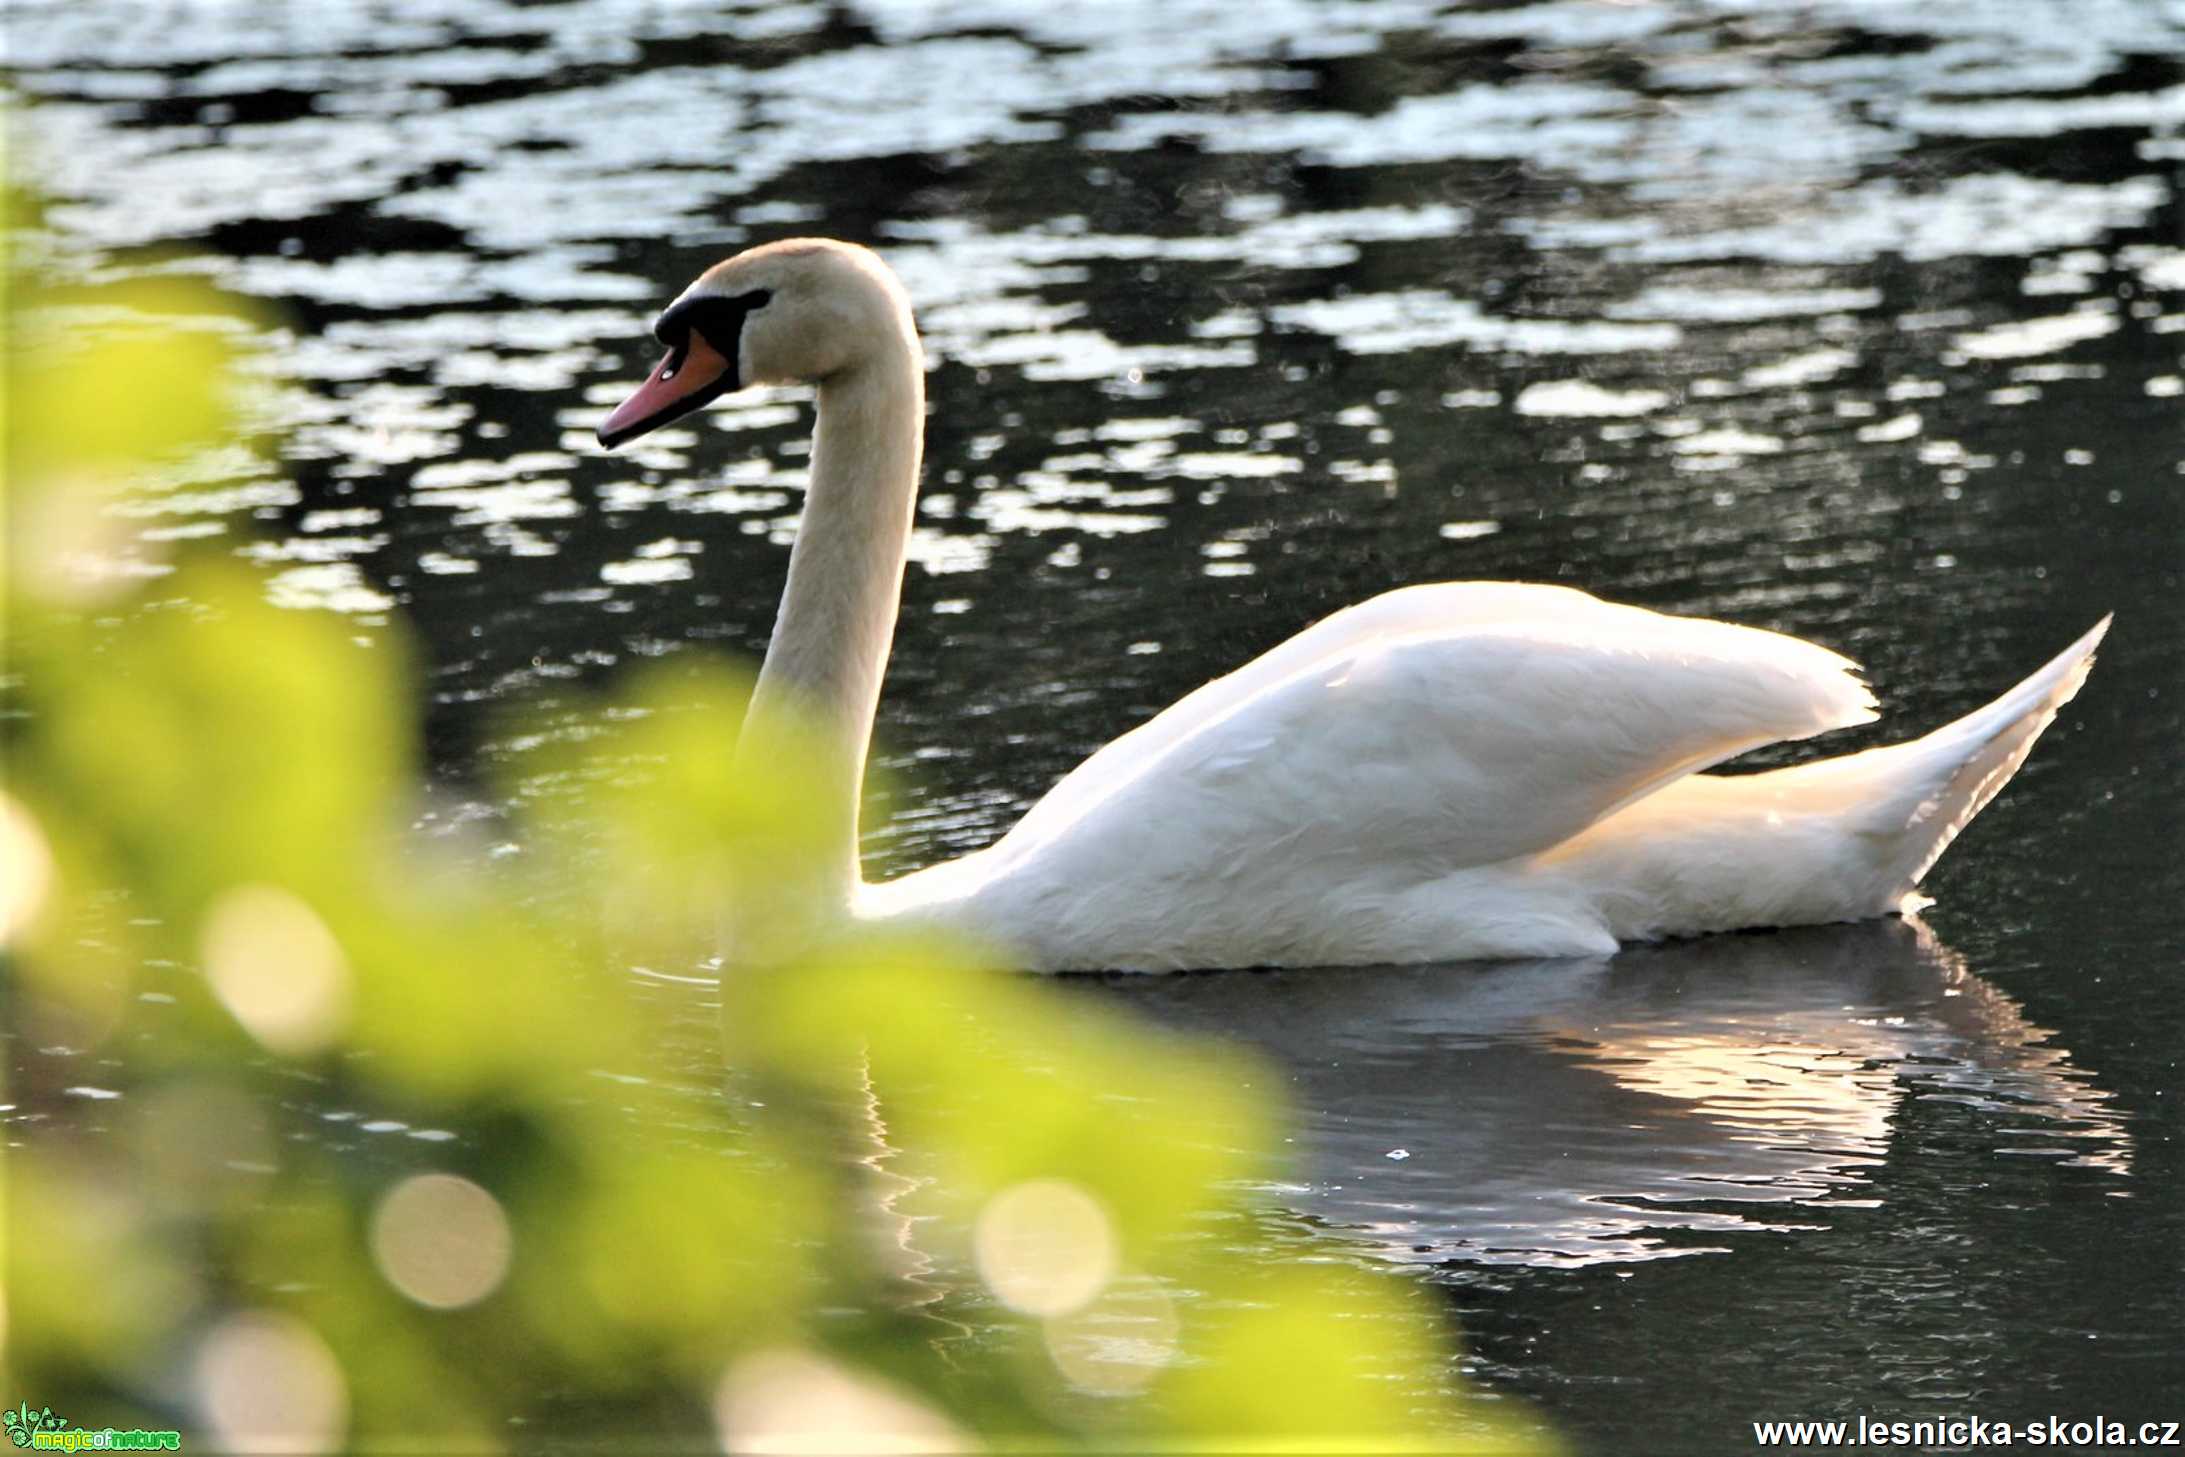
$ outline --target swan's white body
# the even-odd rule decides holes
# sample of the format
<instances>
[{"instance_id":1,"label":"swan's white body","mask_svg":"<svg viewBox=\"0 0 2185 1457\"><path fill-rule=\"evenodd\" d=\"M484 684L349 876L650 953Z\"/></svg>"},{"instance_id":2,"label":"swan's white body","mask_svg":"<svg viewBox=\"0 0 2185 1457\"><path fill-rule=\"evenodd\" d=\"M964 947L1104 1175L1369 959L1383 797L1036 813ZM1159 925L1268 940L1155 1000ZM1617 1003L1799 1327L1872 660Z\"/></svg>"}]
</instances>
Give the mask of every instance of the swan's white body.
<instances>
[{"instance_id":1,"label":"swan's white body","mask_svg":"<svg viewBox=\"0 0 2185 1457\"><path fill-rule=\"evenodd\" d=\"M840 856L823 895L846 917L956 928L1002 946L1033 970L1164 969L1606 954L1625 940L1871 917L1905 908L1925 870L2009 776L2085 675L2107 620L1996 702L1920 740L1789 769L1730 777L1695 772L1756 746L1871 720L1874 703L1845 658L1785 635L1608 604L1564 587L1455 582L1397 590L1332 616L1107 745L1063 780L992 848L885 884L865 884L855 865L855 793L838 796ZM820 403L810 494L753 713L792 703L842 786L858 783L896 613L922 434L922 372L901 287L873 255L841 244L801 241L751 251L707 273L663 320L665 340L680 309L736 301L738 341L714 341L729 385L781 377L817 380ZM619 439L681 412L706 383L677 377L678 352L601 433Z\"/></svg>"},{"instance_id":2,"label":"swan's white body","mask_svg":"<svg viewBox=\"0 0 2185 1457\"><path fill-rule=\"evenodd\" d=\"M1247 965L1333 965L1469 958L1606 954L1624 940L1863 918L1902 910L1932 860L2003 781L2084 675L2099 628L1999 703L1920 741L1790 769L1731 777L1690 772L1752 747L1872 719L1871 700L1834 653L1774 634L1620 607L1556 587L1463 583L1403 589L1339 614L1116 740L1067 777L993 848L886 884L860 887L861 915L934 919L998 939L1040 967L1146 969Z\"/></svg>"}]
</instances>

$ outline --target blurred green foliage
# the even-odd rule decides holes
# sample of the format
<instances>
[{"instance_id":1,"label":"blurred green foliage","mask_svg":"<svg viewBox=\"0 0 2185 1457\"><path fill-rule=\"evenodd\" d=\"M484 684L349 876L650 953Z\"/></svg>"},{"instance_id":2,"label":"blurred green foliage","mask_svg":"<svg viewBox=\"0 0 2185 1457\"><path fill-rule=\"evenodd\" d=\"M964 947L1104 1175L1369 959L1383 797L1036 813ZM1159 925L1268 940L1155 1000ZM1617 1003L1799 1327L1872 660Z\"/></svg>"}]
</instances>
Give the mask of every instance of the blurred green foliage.
<instances>
[{"instance_id":1,"label":"blurred green foliage","mask_svg":"<svg viewBox=\"0 0 2185 1457\"><path fill-rule=\"evenodd\" d=\"M697 1077L690 997L642 995L630 966L704 968L731 911L755 916L819 849L795 764L759 783L729 768L748 685L724 666L676 663L634 682L579 743L544 733L504 795L520 805L513 857L411 834L422 796L412 680L399 629L362 646L339 618L269 606L258 576L221 547L150 557L108 507L150 468L236 437L234 353L251 324L175 283L60 287L10 256L5 405L6 798L0 802L0 941L9 1040L5 1389L89 1426L178 1426L193 1449L271 1440L302 1450L400 1443L469 1450L764 1444L804 1430L829 1451L913 1438L942 1446L1539 1446L1514 1420L1448 1397L1453 1361L1436 1315L1404 1286L1298 1234L1271 1235L1243 1189L1274 1174L1277 1114L1261 1072L1232 1053L1181 1046L985 964L973 948L841 933L811 937L789 965L722 975L723 1069Z\"/></svg>"}]
</instances>

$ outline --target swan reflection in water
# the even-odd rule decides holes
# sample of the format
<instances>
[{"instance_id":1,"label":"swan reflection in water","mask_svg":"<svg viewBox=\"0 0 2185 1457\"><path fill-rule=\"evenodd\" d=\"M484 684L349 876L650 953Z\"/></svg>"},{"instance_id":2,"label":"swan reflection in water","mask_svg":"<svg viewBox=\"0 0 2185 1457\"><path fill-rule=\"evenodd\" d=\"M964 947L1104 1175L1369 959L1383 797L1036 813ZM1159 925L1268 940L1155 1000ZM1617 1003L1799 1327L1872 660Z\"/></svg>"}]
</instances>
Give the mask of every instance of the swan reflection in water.
<instances>
[{"instance_id":1,"label":"swan reflection in water","mask_svg":"<svg viewBox=\"0 0 2185 1457\"><path fill-rule=\"evenodd\" d=\"M1973 973L1916 918L1701 939L1625 950L1612 958L1354 971L1232 973L1078 984L1194 1036L1234 1036L1259 1049L1287 1080L1301 1154L1294 1182L1274 1191L1295 1212L1357 1233L1399 1260L1576 1265L1695 1253L1706 1241L1664 1241L1663 1232L1792 1228L1795 1207L1878 1202L1868 1172L1886 1156L1894 1120L1910 1097L1952 1099L1983 1111L2001 1154L2033 1154L2129 1174L2131 1141L2104 1093L2002 991Z\"/></svg>"}]
</instances>

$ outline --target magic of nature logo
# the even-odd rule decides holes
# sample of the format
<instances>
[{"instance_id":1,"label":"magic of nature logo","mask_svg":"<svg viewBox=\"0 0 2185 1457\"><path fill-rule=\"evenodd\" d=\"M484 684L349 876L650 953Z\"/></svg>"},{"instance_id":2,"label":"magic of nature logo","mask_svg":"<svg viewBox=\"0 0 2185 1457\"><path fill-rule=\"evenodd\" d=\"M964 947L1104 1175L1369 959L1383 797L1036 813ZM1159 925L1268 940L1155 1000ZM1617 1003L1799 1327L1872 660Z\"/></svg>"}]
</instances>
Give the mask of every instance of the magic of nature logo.
<instances>
[{"instance_id":1,"label":"magic of nature logo","mask_svg":"<svg viewBox=\"0 0 2185 1457\"><path fill-rule=\"evenodd\" d=\"M17 1448L31 1448L44 1451L80 1452L85 1451L180 1450L181 1442L179 1431L162 1431L71 1428L69 1422L48 1407L33 1411L26 1402L19 1402L18 1408L0 1413L0 1427Z\"/></svg>"}]
</instances>

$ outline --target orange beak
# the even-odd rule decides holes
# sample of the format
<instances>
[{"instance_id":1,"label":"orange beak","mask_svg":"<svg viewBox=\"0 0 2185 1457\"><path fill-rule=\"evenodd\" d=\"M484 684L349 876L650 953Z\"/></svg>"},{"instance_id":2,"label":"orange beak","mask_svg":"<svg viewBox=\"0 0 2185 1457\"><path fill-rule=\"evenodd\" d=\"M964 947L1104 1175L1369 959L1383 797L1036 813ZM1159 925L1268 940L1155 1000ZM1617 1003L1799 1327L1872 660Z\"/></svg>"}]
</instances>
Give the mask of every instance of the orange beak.
<instances>
[{"instance_id":1,"label":"orange beak","mask_svg":"<svg viewBox=\"0 0 2185 1457\"><path fill-rule=\"evenodd\" d=\"M736 364L716 350L695 328L688 333L682 347L672 350L648 379L603 422L596 434L602 446L610 449L697 409L738 386Z\"/></svg>"}]
</instances>

